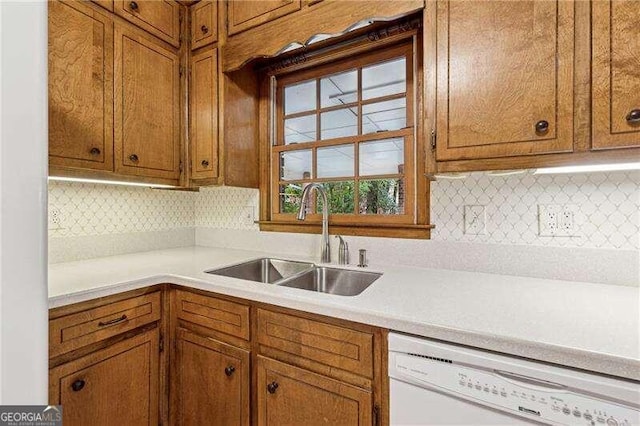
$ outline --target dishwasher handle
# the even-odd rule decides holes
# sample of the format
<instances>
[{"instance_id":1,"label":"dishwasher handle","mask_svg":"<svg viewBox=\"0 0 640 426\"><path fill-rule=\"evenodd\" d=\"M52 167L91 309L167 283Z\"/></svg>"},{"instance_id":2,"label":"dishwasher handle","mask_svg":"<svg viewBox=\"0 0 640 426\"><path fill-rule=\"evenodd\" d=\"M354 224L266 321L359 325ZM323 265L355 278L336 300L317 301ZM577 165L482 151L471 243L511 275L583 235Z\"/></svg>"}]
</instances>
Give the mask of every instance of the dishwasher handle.
<instances>
[{"instance_id":1,"label":"dishwasher handle","mask_svg":"<svg viewBox=\"0 0 640 426\"><path fill-rule=\"evenodd\" d=\"M566 391L567 387L563 385L514 373L512 373L500 370L494 370L494 374L514 384L536 390L543 391Z\"/></svg>"}]
</instances>

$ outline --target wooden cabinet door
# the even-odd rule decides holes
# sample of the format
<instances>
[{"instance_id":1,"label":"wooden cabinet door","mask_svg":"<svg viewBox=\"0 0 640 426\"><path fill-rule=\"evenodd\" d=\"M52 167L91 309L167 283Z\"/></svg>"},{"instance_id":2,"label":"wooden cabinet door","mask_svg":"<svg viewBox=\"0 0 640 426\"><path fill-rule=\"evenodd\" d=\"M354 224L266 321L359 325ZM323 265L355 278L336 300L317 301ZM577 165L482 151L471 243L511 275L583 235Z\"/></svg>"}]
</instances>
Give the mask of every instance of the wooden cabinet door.
<instances>
[{"instance_id":1,"label":"wooden cabinet door","mask_svg":"<svg viewBox=\"0 0 640 426\"><path fill-rule=\"evenodd\" d=\"M71 2L51 1L49 5L48 15L49 47L48 57L49 71L49 160L51 165L103 170L113 170L113 21L105 14L101 13L95 8L81 2Z\"/></svg>"},{"instance_id":2,"label":"wooden cabinet door","mask_svg":"<svg viewBox=\"0 0 640 426\"><path fill-rule=\"evenodd\" d=\"M480 1L472 0L440 0L437 4L437 108L436 119L437 139L436 152L437 160L477 159L572 151L573 143L573 66L574 2L565 0Z\"/></svg>"},{"instance_id":3,"label":"wooden cabinet door","mask_svg":"<svg viewBox=\"0 0 640 426\"><path fill-rule=\"evenodd\" d=\"M191 57L191 81L190 102L191 106L190 123L190 134L192 173L192 178L196 179L207 178L214 178L218 176L218 64L218 49L208 49Z\"/></svg>"},{"instance_id":4,"label":"wooden cabinet door","mask_svg":"<svg viewBox=\"0 0 640 426\"><path fill-rule=\"evenodd\" d=\"M176 1L170 0L116 0L114 7L115 13L139 27L167 42L176 47L180 46L180 6Z\"/></svg>"},{"instance_id":5,"label":"wooden cabinet door","mask_svg":"<svg viewBox=\"0 0 640 426\"><path fill-rule=\"evenodd\" d=\"M179 175L180 117L179 94L180 88L179 58L176 52L141 34L141 32L127 25L115 24L115 125L115 169L117 173L155 178L177 179Z\"/></svg>"},{"instance_id":6,"label":"wooden cabinet door","mask_svg":"<svg viewBox=\"0 0 640 426\"><path fill-rule=\"evenodd\" d=\"M177 360L175 403L177 414L176 425L205 425L232 426L249 425L250 420L249 415L250 382L249 375L249 352L212 339L200 336L183 329L179 329L176 342Z\"/></svg>"},{"instance_id":7,"label":"wooden cabinet door","mask_svg":"<svg viewBox=\"0 0 640 426\"><path fill-rule=\"evenodd\" d=\"M593 137L592 147L596 149L640 146L640 2L632 0L593 0L592 5L592 130Z\"/></svg>"},{"instance_id":8,"label":"wooden cabinet door","mask_svg":"<svg viewBox=\"0 0 640 426\"><path fill-rule=\"evenodd\" d=\"M158 328L136 336L50 370L49 398L51 404L63 405L63 421L66 426L85 426L158 425L159 409L159 337Z\"/></svg>"},{"instance_id":9,"label":"wooden cabinet door","mask_svg":"<svg viewBox=\"0 0 640 426\"><path fill-rule=\"evenodd\" d=\"M191 6L191 49L193 50L207 45L216 41L218 37L218 28L217 24L218 14L217 12L218 4L217 0L204 0Z\"/></svg>"},{"instance_id":10,"label":"wooden cabinet door","mask_svg":"<svg viewBox=\"0 0 640 426\"><path fill-rule=\"evenodd\" d=\"M305 370L264 357L258 357L257 366L257 383L258 425L284 426L343 425L372 425L372 396L370 392Z\"/></svg>"},{"instance_id":11,"label":"wooden cabinet door","mask_svg":"<svg viewBox=\"0 0 640 426\"><path fill-rule=\"evenodd\" d=\"M265 23L301 9L302 4L301 0L228 0L228 34L231 35ZM255 43L259 43L258 39Z\"/></svg>"},{"instance_id":12,"label":"wooden cabinet door","mask_svg":"<svg viewBox=\"0 0 640 426\"><path fill-rule=\"evenodd\" d=\"M114 8L114 0L91 0L95 3L99 5L112 12L113 12Z\"/></svg>"}]
</instances>

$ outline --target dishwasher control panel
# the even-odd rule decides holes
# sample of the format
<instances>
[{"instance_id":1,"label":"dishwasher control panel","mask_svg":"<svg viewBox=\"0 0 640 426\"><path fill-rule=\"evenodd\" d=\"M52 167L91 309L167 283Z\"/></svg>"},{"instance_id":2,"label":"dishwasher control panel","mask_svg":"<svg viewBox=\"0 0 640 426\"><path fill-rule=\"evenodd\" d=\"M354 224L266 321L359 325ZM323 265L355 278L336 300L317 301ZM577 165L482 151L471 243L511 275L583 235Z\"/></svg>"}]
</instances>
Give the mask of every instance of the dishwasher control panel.
<instances>
[{"instance_id":1,"label":"dishwasher control panel","mask_svg":"<svg viewBox=\"0 0 640 426\"><path fill-rule=\"evenodd\" d=\"M541 422L557 424L581 424L595 426L628 426L640 424L640 411L629 407L573 391L560 385L518 375L505 371L497 371L469 368L449 362L410 354L395 354L395 371L408 381L456 396Z\"/></svg>"}]
</instances>

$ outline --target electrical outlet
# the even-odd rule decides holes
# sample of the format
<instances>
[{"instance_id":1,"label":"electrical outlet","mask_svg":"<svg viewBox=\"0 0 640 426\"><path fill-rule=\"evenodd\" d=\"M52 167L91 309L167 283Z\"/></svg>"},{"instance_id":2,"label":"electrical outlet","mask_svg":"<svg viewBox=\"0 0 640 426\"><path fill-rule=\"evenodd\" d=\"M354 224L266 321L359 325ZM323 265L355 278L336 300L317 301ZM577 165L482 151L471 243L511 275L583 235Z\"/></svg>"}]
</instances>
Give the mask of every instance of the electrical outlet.
<instances>
[{"instance_id":1,"label":"electrical outlet","mask_svg":"<svg viewBox=\"0 0 640 426\"><path fill-rule=\"evenodd\" d=\"M464 230L465 234L476 235L486 234L486 213L484 205L464 205L464 223L465 225Z\"/></svg>"},{"instance_id":2,"label":"electrical outlet","mask_svg":"<svg viewBox=\"0 0 640 426\"><path fill-rule=\"evenodd\" d=\"M243 224L249 226L254 224L255 218L255 207L253 206L245 206L242 210L242 214L241 219Z\"/></svg>"},{"instance_id":3,"label":"electrical outlet","mask_svg":"<svg viewBox=\"0 0 640 426\"><path fill-rule=\"evenodd\" d=\"M57 230L62 228L62 215L60 209L56 207L50 207L48 211L48 226L49 230Z\"/></svg>"},{"instance_id":4,"label":"electrical outlet","mask_svg":"<svg viewBox=\"0 0 640 426\"><path fill-rule=\"evenodd\" d=\"M539 236L563 237L578 236L576 221L578 206L571 204L564 205L554 204L546 204L548 205L539 204L538 209Z\"/></svg>"}]
</instances>

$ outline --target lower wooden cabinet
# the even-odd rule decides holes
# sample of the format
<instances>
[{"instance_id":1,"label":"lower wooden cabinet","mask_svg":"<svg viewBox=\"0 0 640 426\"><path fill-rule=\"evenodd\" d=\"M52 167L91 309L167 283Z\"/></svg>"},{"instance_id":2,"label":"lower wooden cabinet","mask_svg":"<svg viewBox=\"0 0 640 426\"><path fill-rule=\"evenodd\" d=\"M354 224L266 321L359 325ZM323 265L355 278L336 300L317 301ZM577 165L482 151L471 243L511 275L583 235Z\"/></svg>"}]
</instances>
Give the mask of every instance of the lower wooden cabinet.
<instances>
[{"instance_id":1,"label":"lower wooden cabinet","mask_svg":"<svg viewBox=\"0 0 640 426\"><path fill-rule=\"evenodd\" d=\"M207 425L232 426L249 425L250 421L249 400L250 396L249 352L212 339L198 335L183 329L179 329L176 338L176 346L177 364L175 380L175 402L174 406L176 410L175 423L179 425Z\"/></svg>"},{"instance_id":2,"label":"lower wooden cabinet","mask_svg":"<svg viewBox=\"0 0 640 426\"><path fill-rule=\"evenodd\" d=\"M372 425L373 408L371 392L341 382L312 372L264 357L258 356L256 389L257 397L258 425L284 426L343 425Z\"/></svg>"},{"instance_id":3,"label":"lower wooden cabinet","mask_svg":"<svg viewBox=\"0 0 640 426\"><path fill-rule=\"evenodd\" d=\"M159 333L157 328L61 365L50 370L49 400L51 404L63 405L63 422L66 426L139 425L158 425L159 416Z\"/></svg>"}]
</instances>

